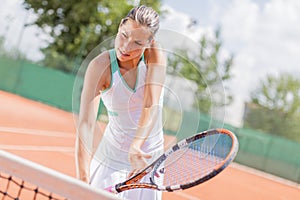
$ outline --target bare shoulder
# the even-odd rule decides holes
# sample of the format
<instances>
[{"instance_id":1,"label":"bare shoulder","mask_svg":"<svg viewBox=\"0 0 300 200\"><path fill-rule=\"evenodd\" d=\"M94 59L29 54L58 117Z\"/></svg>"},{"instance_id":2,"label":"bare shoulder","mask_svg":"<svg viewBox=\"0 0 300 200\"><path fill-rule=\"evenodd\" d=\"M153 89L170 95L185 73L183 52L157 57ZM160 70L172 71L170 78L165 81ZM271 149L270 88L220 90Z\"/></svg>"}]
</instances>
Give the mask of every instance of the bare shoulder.
<instances>
[{"instance_id":1,"label":"bare shoulder","mask_svg":"<svg viewBox=\"0 0 300 200\"><path fill-rule=\"evenodd\" d=\"M146 49L144 53L147 64L156 64L164 66L166 65L166 57L165 53L161 47L157 42L154 42L151 46L150 48Z\"/></svg>"},{"instance_id":2,"label":"bare shoulder","mask_svg":"<svg viewBox=\"0 0 300 200\"><path fill-rule=\"evenodd\" d=\"M102 73L107 70L108 67L109 69L110 63L109 55L108 51L106 51L100 54L96 57L89 63L88 70L90 70L95 73Z\"/></svg>"},{"instance_id":3,"label":"bare shoulder","mask_svg":"<svg viewBox=\"0 0 300 200\"><path fill-rule=\"evenodd\" d=\"M87 81L92 82L96 85L98 90L104 90L110 83L110 76L111 72L110 67L110 62L109 53L110 52L106 51L100 54L92 60L91 61L88 66L86 73L85 78Z\"/></svg>"}]
</instances>

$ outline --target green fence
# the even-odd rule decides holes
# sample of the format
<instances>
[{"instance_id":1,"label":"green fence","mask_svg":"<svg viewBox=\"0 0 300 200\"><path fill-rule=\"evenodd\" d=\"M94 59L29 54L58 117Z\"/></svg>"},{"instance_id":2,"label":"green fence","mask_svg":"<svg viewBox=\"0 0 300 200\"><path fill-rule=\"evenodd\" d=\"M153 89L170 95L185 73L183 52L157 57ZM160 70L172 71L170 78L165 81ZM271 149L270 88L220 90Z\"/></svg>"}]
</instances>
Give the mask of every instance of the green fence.
<instances>
[{"instance_id":1,"label":"green fence","mask_svg":"<svg viewBox=\"0 0 300 200\"><path fill-rule=\"evenodd\" d=\"M75 77L74 75L64 73L60 71L55 70L30 63L26 62L12 60L5 58L0 58L0 89L7 91L32 99L43 102L48 104L68 111L72 111L73 85L74 85Z\"/></svg>"},{"instance_id":2,"label":"green fence","mask_svg":"<svg viewBox=\"0 0 300 200\"><path fill-rule=\"evenodd\" d=\"M288 140L287 139L247 129L238 129L237 134L240 145L240 149L239 153L237 157L237 161L246 165L283 177L299 183L300 183L300 144L296 142Z\"/></svg>"},{"instance_id":3,"label":"green fence","mask_svg":"<svg viewBox=\"0 0 300 200\"><path fill-rule=\"evenodd\" d=\"M222 126L234 132L237 136L240 144L238 154L235 161L242 164L291 180L300 184L300 144L289 140L252 130L237 128L227 124L223 124L212 119L208 116L204 114L191 112L185 112L181 114L169 108L166 108L166 128L165 132L169 134L175 134L179 140L195 133L195 131L202 131L214 127L218 127ZM30 63L20 61L16 61L5 58L0 58L0 89L14 93L38 101L69 111L78 112L80 92L82 84L82 79L72 74L68 74L48 68L43 67Z\"/></svg>"},{"instance_id":4,"label":"green fence","mask_svg":"<svg viewBox=\"0 0 300 200\"><path fill-rule=\"evenodd\" d=\"M228 124L223 124L210 118L209 116L193 112L184 112L182 118L183 118L179 130L172 130L167 133L175 134L181 139L190 136L195 127L196 119L198 119L198 126L197 130L198 132L217 127L223 127L235 133L239 141L239 151L235 160L236 162L285 178L295 182L300 183L300 143L280 137L249 129L241 128L237 128Z\"/></svg>"}]
</instances>

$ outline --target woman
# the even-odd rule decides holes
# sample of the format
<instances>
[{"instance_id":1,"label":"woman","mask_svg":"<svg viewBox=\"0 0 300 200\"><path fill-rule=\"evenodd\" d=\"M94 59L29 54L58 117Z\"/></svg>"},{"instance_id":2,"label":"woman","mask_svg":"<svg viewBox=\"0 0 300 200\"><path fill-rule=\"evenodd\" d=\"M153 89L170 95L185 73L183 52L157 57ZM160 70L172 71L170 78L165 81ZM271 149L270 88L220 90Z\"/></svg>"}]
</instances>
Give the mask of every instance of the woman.
<instances>
[{"instance_id":1,"label":"woman","mask_svg":"<svg viewBox=\"0 0 300 200\"><path fill-rule=\"evenodd\" d=\"M162 106L163 86L166 68L166 61L165 57L155 41L154 37L159 27L159 16L153 9L145 6L140 6L132 9L124 19L122 19L115 40L115 48L101 54L91 61L86 72L81 99L77 139L76 157L77 171L78 178L98 188L104 188L120 182L133 175L139 172L157 157L163 150L162 115ZM151 190L143 190L137 189L120 193L120 197L131 199L161 199L161 193ZM101 132L96 124L97 107L99 104L99 95L108 111L109 120L102 138L100 137Z\"/></svg>"}]
</instances>

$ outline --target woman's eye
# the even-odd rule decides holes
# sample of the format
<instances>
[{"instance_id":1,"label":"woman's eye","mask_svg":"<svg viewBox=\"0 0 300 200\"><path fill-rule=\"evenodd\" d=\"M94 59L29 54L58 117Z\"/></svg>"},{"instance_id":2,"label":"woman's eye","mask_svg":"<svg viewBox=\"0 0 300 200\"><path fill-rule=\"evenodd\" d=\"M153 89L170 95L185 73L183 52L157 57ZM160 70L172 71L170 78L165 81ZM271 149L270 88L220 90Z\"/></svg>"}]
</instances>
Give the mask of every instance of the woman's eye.
<instances>
[{"instance_id":1,"label":"woman's eye","mask_svg":"<svg viewBox=\"0 0 300 200\"><path fill-rule=\"evenodd\" d=\"M122 36L125 38L127 38L127 35L124 33L122 33Z\"/></svg>"},{"instance_id":2,"label":"woman's eye","mask_svg":"<svg viewBox=\"0 0 300 200\"><path fill-rule=\"evenodd\" d=\"M135 42L137 45L142 46L142 43L138 42Z\"/></svg>"}]
</instances>

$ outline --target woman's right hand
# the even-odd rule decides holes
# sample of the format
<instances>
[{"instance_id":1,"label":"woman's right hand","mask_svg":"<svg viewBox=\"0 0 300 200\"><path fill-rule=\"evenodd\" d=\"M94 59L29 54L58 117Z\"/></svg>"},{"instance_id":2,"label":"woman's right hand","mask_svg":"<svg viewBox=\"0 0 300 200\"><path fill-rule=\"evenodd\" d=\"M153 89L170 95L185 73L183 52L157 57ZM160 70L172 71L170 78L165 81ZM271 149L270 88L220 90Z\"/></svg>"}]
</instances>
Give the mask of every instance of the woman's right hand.
<instances>
[{"instance_id":1,"label":"woman's right hand","mask_svg":"<svg viewBox=\"0 0 300 200\"><path fill-rule=\"evenodd\" d=\"M80 180L85 181L83 182L89 183L90 181L89 175L86 174L84 175L81 177L80 176Z\"/></svg>"},{"instance_id":2,"label":"woman's right hand","mask_svg":"<svg viewBox=\"0 0 300 200\"><path fill-rule=\"evenodd\" d=\"M131 165L132 169L133 170L129 173L128 178L134 175L139 173L140 172L145 168L149 165L148 164L147 159L149 159L152 157L151 154L148 154L144 152L139 148L133 145L131 145L128 155L128 159Z\"/></svg>"},{"instance_id":3,"label":"woman's right hand","mask_svg":"<svg viewBox=\"0 0 300 200\"><path fill-rule=\"evenodd\" d=\"M77 177L78 179L87 183L91 182L90 181L89 170L86 169L88 169L86 165L86 163L82 163L86 161L84 161L78 164L80 165L77 168Z\"/></svg>"},{"instance_id":4,"label":"woman's right hand","mask_svg":"<svg viewBox=\"0 0 300 200\"><path fill-rule=\"evenodd\" d=\"M76 177L80 180L85 181L83 182L89 183L89 168L91 157L91 155L87 152L85 147L80 138L77 138L76 141L76 151L75 155L76 167Z\"/></svg>"}]
</instances>

